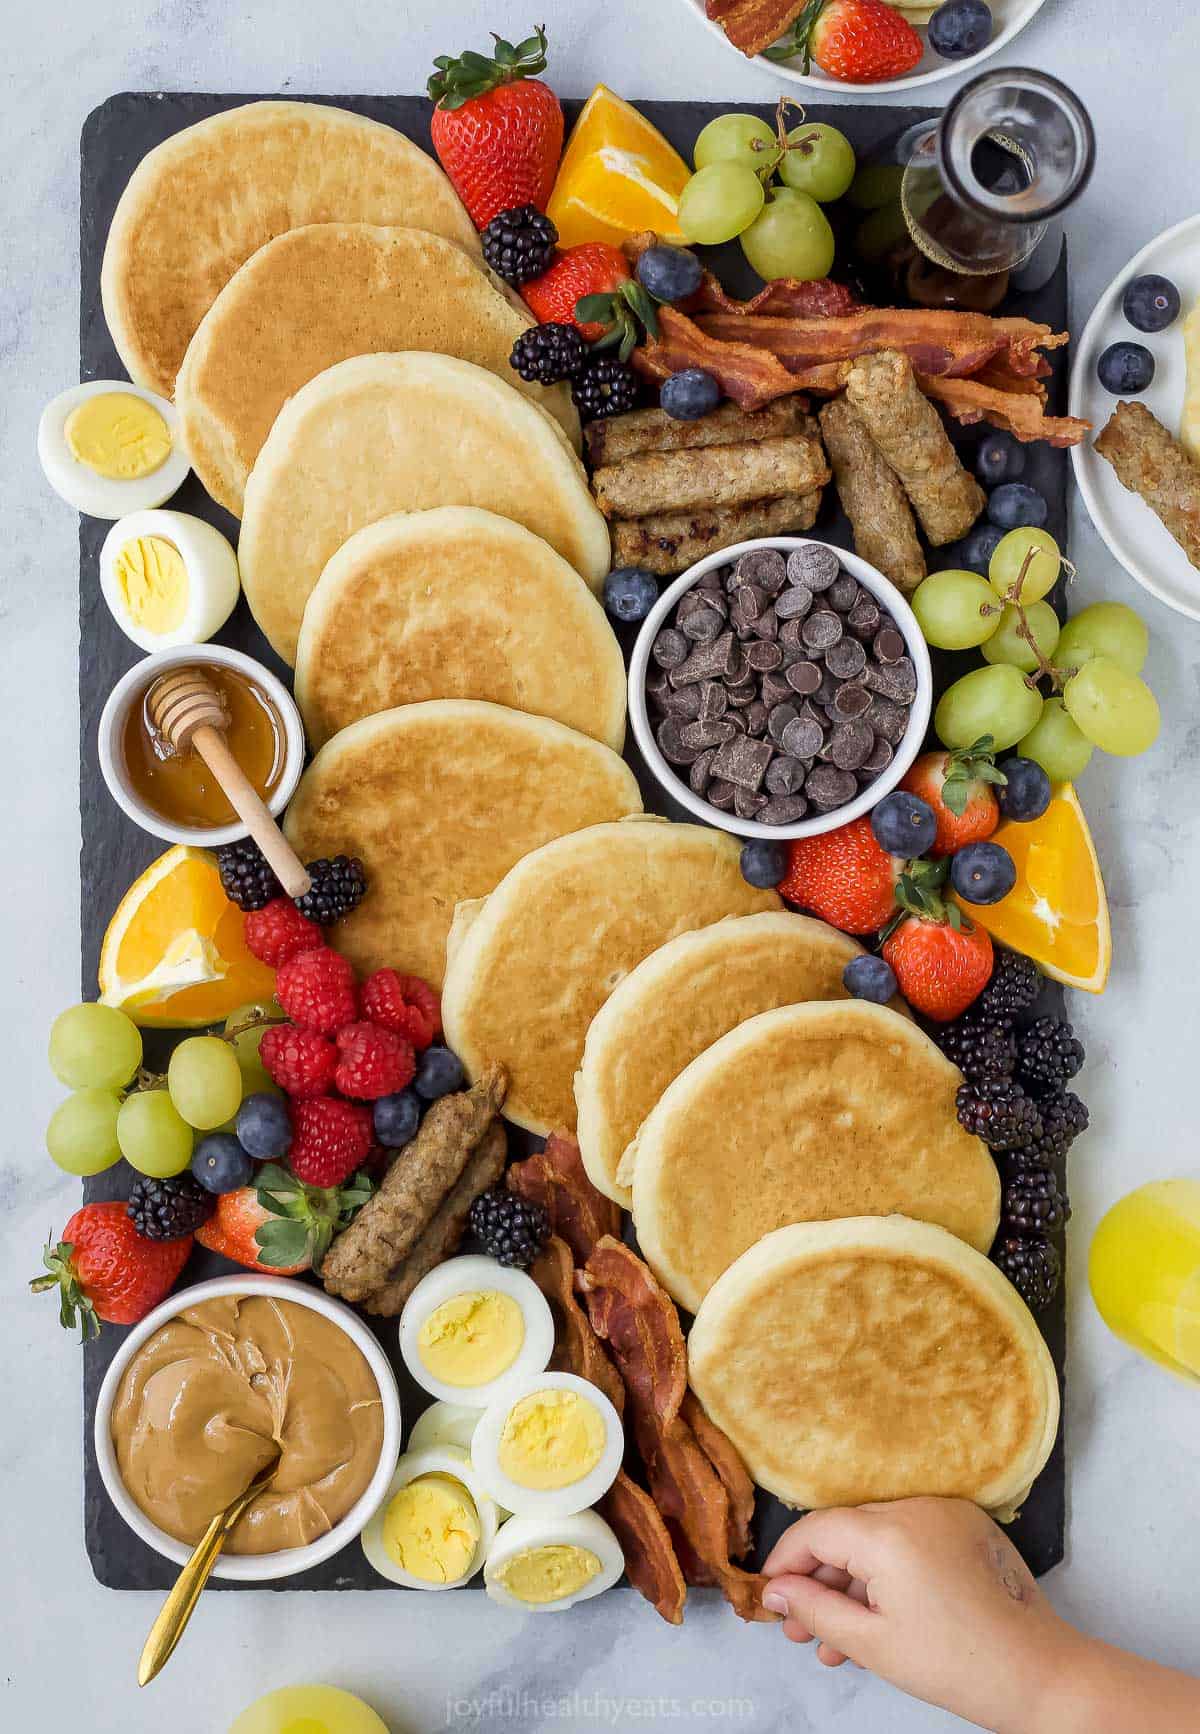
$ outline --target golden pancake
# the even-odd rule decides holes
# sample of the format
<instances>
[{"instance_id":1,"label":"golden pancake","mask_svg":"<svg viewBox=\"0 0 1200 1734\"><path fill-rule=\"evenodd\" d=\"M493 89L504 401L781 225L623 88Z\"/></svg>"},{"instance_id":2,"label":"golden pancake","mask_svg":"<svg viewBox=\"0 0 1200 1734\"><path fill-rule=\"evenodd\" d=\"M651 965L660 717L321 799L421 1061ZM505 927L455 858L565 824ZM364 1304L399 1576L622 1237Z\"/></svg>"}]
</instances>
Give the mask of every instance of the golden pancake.
<instances>
[{"instance_id":1,"label":"golden pancake","mask_svg":"<svg viewBox=\"0 0 1200 1734\"><path fill-rule=\"evenodd\" d=\"M788 1006L752 1017L710 1046L668 1085L634 1138L621 1179L631 1178L635 1227L643 1254L673 1298L692 1312L726 1268L765 1234L788 1223L897 1212L941 1225L983 1252L990 1246L998 1223L1000 1188L996 1166L983 1143L965 1132L956 1118L955 1097L962 1075L910 1020L885 1007L849 1000Z\"/></svg>"},{"instance_id":2,"label":"golden pancake","mask_svg":"<svg viewBox=\"0 0 1200 1734\"><path fill-rule=\"evenodd\" d=\"M640 794L630 769L611 749L555 722L491 704L450 699L400 707L355 722L326 744L308 767L289 806L284 830L304 861L344 852L362 858L370 886L358 908L329 930L330 941L364 974L386 965L441 985L446 941L457 901L486 894L524 854L567 832L641 810Z\"/></svg>"},{"instance_id":3,"label":"golden pancake","mask_svg":"<svg viewBox=\"0 0 1200 1734\"><path fill-rule=\"evenodd\" d=\"M1010 1521L1050 1454L1058 1429L1059 1395L1053 1362L1034 1320L1016 1291L988 1259L940 1227L895 1215L792 1225L767 1235L739 1258L707 1293L688 1339L689 1381L713 1421L728 1435L757 1483L789 1505L814 1508L923 1495L967 1498Z\"/></svg>"},{"instance_id":4,"label":"golden pancake","mask_svg":"<svg viewBox=\"0 0 1200 1734\"><path fill-rule=\"evenodd\" d=\"M526 855L483 903L458 909L448 944L442 1013L448 1041L474 1078L487 1060L502 1062L511 1077L504 1112L514 1123L541 1134L575 1124L573 1084L589 1024L610 993L643 958L676 935L727 916L779 908L777 894L750 887L740 873L738 840L717 830L647 818L618 824L599 824Z\"/></svg>"},{"instance_id":5,"label":"golden pancake","mask_svg":"<svg viewBox=\"0 0 1200 1734\"><path fill-rule=\"evenodd\" d=\"M602 607L571 566L544 541L506 518L465 506L388 517L355 533L330 559L305 607L297 652L295 690L310 742L315 747L358 718L401 704L436 698L476 698L551 718L621 751L625 730L626 676L621 650Z\"/></svg>"}]
</instances>

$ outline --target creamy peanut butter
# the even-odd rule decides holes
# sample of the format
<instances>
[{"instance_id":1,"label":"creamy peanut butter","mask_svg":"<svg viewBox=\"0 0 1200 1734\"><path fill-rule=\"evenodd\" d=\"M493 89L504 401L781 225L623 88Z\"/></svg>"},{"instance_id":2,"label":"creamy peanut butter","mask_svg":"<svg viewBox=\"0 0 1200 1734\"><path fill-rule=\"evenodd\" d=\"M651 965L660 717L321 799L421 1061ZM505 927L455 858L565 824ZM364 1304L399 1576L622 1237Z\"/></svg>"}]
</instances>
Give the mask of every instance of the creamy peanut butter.
<instances>
[{"instance_id":1,"label":"creamy peanut butter","mask_svg":"<svg viewBox=\"0 0 1200 1734\"><path fill-rule=\"evenodd\" d=\"M306 1306L265 1296L219 1297L186 1309L147 1339L126 1368L112 1411L111 1431L120 1472L127 1490L146 1517L178 1541L197 1542L213 1516L242 1491L278 1445L283 1451L275 1477L231 1532L226 1552L257 1555L301 1546L320 1538L342 1519L365 1490L379 1462L384 1422L378 1385L363 1354L336 1324Z\"/></svg>"}]
</instances>

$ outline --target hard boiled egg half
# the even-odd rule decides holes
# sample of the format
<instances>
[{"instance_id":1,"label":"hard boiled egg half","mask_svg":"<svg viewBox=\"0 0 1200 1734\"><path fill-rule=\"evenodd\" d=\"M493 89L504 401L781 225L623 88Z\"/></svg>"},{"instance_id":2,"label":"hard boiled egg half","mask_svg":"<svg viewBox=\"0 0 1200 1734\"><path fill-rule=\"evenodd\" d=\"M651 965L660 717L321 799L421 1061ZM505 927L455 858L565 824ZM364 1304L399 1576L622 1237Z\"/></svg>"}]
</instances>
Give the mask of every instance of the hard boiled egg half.
<instances>
[{"instance_id":1,"label":"hard boiled egg half","mask_svg":"<svg viewBox=\"0 0 1200 1734\"><path fill-rule=\"evenodd\" d=\"M399 1461L383 1502L360 1536L368 1562L384 1577L406 1587L427 1590L453 1589L466 1583L481 1567L497 1534L498 1514L465 1452L443 1445L405 1454Z\"/></svg>"},{"instance_id":2,"label":"hard boiled egg half","mask_svg":"<svg viewBox=\"0 0 1200 1734\"><path fill-rule=\"evenodd\" d=\"M108 532L100 552L100 578L103 595L119 627L143 650L152 651L208 641L221 628L236 605L240 589L238 559L228 539L199 517L166 509L147 509L120 518Z\"/></svg>"},{"instance_id":3,"label":"hard boiled egg half","mask_svg":"<svg viewBox=\"0 0 1200 1734\"><path fill-rule=\"evenodd\" d=\"M566 1517L596 1503L610 1487L622 1464L623 1432L621 1421L607 1396L587 1380L569 1373L543 1373L506 1384L501 1395L484 1410L472 1439L472 1464L492 1498L518 1516Z\"/></svg>"},{"instance_id":4,"label":"hard boiled egg half","mask_svg":"<svg viewBox=\"0 0 1200 1734\"><path fill-rule=\"evenodd\" d=\"M533 1613L563 1611L614 1586L624 1570L624 1555L614 1531L595 1511L587 1510L562 1518L515 1516L501 1527L484 1563L484 1584L488 1595L502 1605Z\"/></svg>"},{"instance_id":5,"label":"hard boiled egg half","mask_svg":"<svg viewBox=\"0 0 1200 1734\"><path fill-rule=\"evenodd\" d=\"M554 1325L548 1302L529 1276L480 1254L447 1260L419 1282L401 1313L399 1344L404 1363L415 1380L433 1396L450 1403L483 1408L509 1381L544 1371L554 1348Z\"/></svg>"},{"instance_id":6,"label":"hard boiled egg half","mask_svg":"<svg viewBox=\"0 0 1200 1734\"><path fill-rule=\"evenodd\" d=\"M40 419L37 440L39 458L50 486L75 510L97 518L116 520L126 513L160 506L177 492L191 469L183 447L179 417L173 404L140 386L120 381L93 381L66 389L47 406Z\"/></svg>"},{"instance_id":7,"label":"hard boiled egg half","mask_svg":"<svg viewBox=\"0 0 1200 1734\"><path fill-rule=\"evenodd\" d=\"M435 1401L418 1417L409 1434L407 1452L412 1453L436 1446L451 1446L469 1454L474 1431L480 1417L480 1409L460 1404Z\"/></svg>"}]
</instances>

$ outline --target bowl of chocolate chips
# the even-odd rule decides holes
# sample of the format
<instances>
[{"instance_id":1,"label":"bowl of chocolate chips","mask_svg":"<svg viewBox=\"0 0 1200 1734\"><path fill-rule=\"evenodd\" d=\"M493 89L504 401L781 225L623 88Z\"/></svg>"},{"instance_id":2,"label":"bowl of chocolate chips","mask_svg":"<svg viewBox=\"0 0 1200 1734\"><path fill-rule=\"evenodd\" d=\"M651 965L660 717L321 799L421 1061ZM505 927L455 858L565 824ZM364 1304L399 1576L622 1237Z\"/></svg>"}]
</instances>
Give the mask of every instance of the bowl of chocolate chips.
<instances>
[{"instance_id":1,"label":"bowl of chocolate chips","mask_svg":"<svg viewBox=\"0 0 1200 1734\"><path fill-rule=\"evenodd\" d=\"M829 831L869 811L900 780L920 749L931 716L932 676L928 651L915 617L898 588L860 557L822 542L783 536L738 544L706 556L665 589L641 627L629 671L629 711L638 746L666 794L698 819L743 836L768 839L794 838Z\"/></svg>"}]
</instances>

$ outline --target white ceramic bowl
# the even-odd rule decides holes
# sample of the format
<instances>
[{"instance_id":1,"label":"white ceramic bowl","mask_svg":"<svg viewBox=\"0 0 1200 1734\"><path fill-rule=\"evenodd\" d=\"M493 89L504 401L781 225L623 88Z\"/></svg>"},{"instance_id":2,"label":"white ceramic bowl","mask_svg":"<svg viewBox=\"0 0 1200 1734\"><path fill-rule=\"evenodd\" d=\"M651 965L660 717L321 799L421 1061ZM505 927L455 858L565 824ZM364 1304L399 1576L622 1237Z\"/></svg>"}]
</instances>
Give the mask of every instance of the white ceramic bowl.
<instances>
[{"instance_id":1,"label":"white ceramic bowl","mask_svg":"<svg viewBox=\"0 0 1200 1734\"><path fill-rule=\"evenodd\" d=\"M147 1546L177 1565L184 1565L193 1550L149 1521L128 1493L119 1471L110 1429L111 1409L127 1366L142 1344L160 1327L182 1311L205 1300L229 1296L271 1296L313 1309L340 1327L363 1354L378 1385L383 1407L384 1429L379 1461L367 1489L343 1519L327 1535L307 1545L270 1554L220 1555L213 1576L258 1584L315 1568L357 1538L385 1496L400 1454L401 1406L395 1376L378 1340L347 1306L304 1282L248 1273L208 1280L178 1291L130 1330L107 1370L98 1395L94 1426L95 1449L103 1485L123 1519Z\"/></svg>"},{"instance_id":2,"label":"white ceramic bowl","mask_svg":"<svg viewBox=\"0 0 1200 1734\"><path fill-rule=\"evenodd\" d=\"M285 737L284 770L267 804L272 814L279 816L294 792L305 763L305 735L302 719L292 696L274 674L246 653L208 642L155 652L137 663L116 683L103 709L98 730L98 751L101 770L112 798L137 826L170 843L215 848L245 837L247 828L239 821L216 827L194 827L172 824L142 800L130 782L121 741L130 709L158 677L172 668L214 666L236 670L264 690L281 716Z\"/></svg>"},{"instance_id":3,"label":"white ceramic bowl","mask_svg":"<svg viewBox=\"0 0 1200 1734\"><path fill-rule=\"evenodd\" d=\"M635 738L650 769L666 793L702 822L745 837L781 841L820 834L839 827L867 812L898 783L918 753L928 727L932 703L932 673L928 649L913 612L899 590L874 567L845 549L833 548L843 568L887 610L903 637L917 673L917 691L911 708L908 726L887 770L853 800L829 813L813 814L790 826L772 826L719 811L694 793L663 756L654 737L647 706L645 684L652 641L683 594L710 570L733 563L742 553L767 547L786 553L812 544L813 538L777 537L751 540L720 549L696 563L665 589L643 623L631 657L628 684L628 708Z\"/></svg>"}]
</instances>

